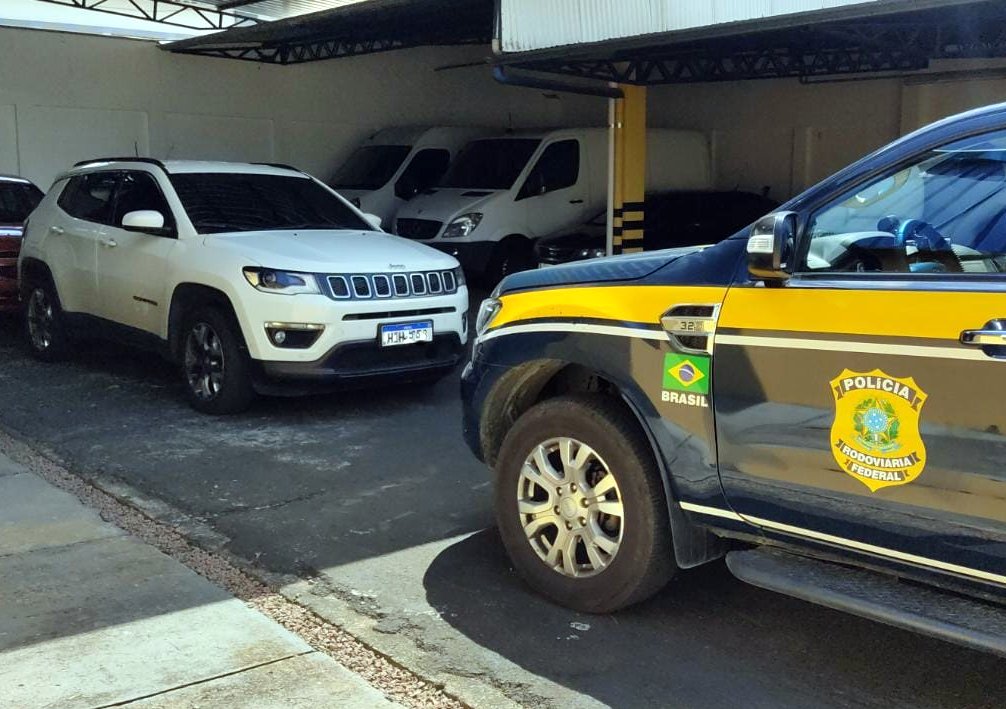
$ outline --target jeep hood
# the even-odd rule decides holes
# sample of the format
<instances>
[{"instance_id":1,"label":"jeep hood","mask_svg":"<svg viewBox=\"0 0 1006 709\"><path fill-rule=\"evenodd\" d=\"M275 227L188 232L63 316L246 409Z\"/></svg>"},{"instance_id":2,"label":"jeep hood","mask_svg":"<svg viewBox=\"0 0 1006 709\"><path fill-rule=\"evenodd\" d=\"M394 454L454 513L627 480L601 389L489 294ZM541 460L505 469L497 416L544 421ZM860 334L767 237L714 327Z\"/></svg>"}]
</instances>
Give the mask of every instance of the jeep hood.
<instances>
[{"instance_id":1,"label":"jeep hood","mask_svg":"<svg viewBox=\"0 0 1006 709\"><path fill-rule=\"evenodd\" d=\"M354 230L275 230L269 231L205 235L204 243L207 247L231 250L248 260L249 264L278 269L318 273L376 273L400 270L432 270L457 268L458 262L454 258L428 246L385 233Z\"/></svg>"}]
</instances>

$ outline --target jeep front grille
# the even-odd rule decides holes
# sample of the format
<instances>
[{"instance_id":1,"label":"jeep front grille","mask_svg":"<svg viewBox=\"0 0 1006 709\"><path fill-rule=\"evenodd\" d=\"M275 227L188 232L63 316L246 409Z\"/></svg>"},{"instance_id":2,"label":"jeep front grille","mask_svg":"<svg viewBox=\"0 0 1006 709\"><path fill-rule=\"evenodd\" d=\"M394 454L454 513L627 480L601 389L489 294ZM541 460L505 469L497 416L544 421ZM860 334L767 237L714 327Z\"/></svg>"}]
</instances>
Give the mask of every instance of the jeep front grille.
<instances>
[{"instance_id":1,"label":"jeep front grille","mask_svg":"<svg viewBox=\"0 0 1006 709\"><path fill-rule=\"evenodd\" d=\"M332 274L327 277L330 297L340 300L353 299L360 300L394 298L406 298L455 294L459 288L455 274L449 270L444 271L427 271L403 273L349 274Z\"/></svg>"}]
</instances>

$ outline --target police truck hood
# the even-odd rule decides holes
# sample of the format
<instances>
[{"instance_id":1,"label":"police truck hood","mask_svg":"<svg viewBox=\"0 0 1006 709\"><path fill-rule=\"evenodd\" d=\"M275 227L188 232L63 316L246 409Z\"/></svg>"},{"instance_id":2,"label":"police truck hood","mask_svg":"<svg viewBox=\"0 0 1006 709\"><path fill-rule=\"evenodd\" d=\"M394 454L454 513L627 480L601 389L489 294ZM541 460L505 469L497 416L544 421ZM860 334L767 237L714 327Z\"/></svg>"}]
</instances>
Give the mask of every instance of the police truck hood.
<instances>
[{"instance_id":1,"label":"police truck hood","mask_svg":"<svg viewBox=\"0 0 1006 709\"><path fill-rule=\"evenodd\" d=\"M640 280L682 258L701 251L703 247L683 247L674 249L593 259L517 273L507 277L499 286L500 294L523 290L572 285L581 285L593 283L608 284Z\"/></svg>"},{"instance_id":2,"label":"police truck hood","mask_svg":"<svg viewBox=\"0 0 1006 709\"><path fill-rule=\"evenodd\" d=\"M203 243L208 247L230 249L262 266L285 270L324 273L377 273L399 270L444 270L457 267L458 263L453 257L419 243L381 232L354 230L280 230L239 232L206 236Z\"/></svg>"}]
</instances>

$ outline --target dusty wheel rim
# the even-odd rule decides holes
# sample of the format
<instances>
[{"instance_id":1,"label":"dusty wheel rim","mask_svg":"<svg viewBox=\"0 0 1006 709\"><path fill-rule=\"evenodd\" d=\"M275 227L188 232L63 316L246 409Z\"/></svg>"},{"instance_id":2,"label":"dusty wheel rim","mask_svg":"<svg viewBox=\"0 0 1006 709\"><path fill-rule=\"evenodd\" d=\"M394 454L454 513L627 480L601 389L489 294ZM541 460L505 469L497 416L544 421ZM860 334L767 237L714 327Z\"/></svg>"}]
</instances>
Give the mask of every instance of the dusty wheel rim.
<instances>
[{"instance_id":1,"label":"dusty wheel rim","mask_svg":"<svg viewBox=\"0 0 1006 709\"><path fill-rule=\"evenodd\" d=\"M28 302L27 315L28 330L32 346L39 351L45 351L51 347L53 339L54 315L53 306L44 288L36 288L32 292Z\"/></svg>"},{"instance_id":2,"label":"dusty wheel rim","mask_svg":"<svg viewBox=\"0 0 1006 709\"><path fill-rule=\"evenodd\" d=\"M209 324L200 321L191 328L186 338L183 364L187 382L194 396L203 401L209 401L217 397L223 388L225 369L225 360L221 342L219 336Z\"/></svg>"},{"instance_id":3,"label":"dusty wheel rim","mask_svg":"<svg viewBox=\"0 0 1006 709\"><path fill-rule=\"evenodd\" d=\"M571 438L563 437L546 440L536 446L525 460L518 479L517 510L522 528L532 548L541 560L556 572L571 578L583 578L593 576L603 571L612 563L620 548L624 531L624 511L618 483L614 473L597 453L586 444Z\"/></svg>"}]
</instances>

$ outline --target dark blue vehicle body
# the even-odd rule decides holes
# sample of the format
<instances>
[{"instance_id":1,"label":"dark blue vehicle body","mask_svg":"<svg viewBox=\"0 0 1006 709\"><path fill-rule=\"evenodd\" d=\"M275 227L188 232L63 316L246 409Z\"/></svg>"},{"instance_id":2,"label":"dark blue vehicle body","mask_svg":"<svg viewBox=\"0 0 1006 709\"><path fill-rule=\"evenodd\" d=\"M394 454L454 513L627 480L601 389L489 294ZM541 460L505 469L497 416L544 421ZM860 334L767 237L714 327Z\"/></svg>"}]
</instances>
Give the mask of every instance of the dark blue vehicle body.
<instances>
[{"instance_id":1,"label":"dark blue vehicle body","mask_svg":"<svg viewBox=\"0 0 1006 709\"><path fill-rule=\"evenodd\" d=\"M534 404L559 393L582 390L609 393L631 409L648 438L663 475L677 563L686 568L721 556L733 541L768 542L823 558L878 569L999 602L1006 598L1006 362L995 348L972 349L960 343L960 333L1006 319L1006 272L971 274L912 268L909 272L795 273L783 283L767 284L748 275L747 229L708 249L601 260L511 275L496 290L503 309L480 333L462 379L465 439L476 455L492 467L509 427ZM946 119L880 149L801 194L779 209L797 214L798 232L795 254L806 253L804 229L821 207L950 143L1006 129L1006 103ZM844 409L842 382L850 381L907 392L897 403L900 429L893 430L891 447L904 441L902 470L862 472L880 458L842 458L843 430L862 424L863 412ZM667 390L666 358L707 357L711 368L706 393L687 399ZM669 335L660 319L666 312L713 317L716 333L698 341Z\"/></svg>"}]
</instances>

